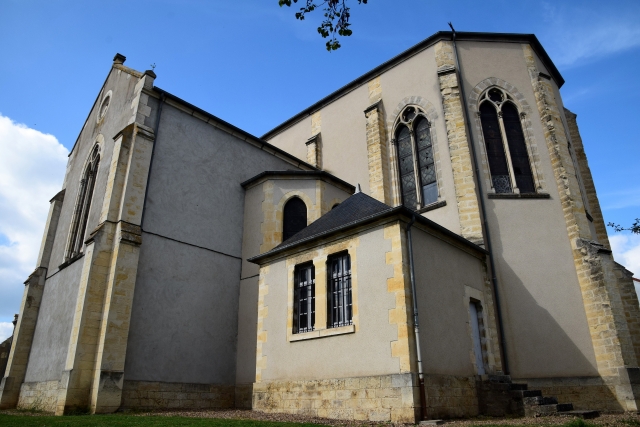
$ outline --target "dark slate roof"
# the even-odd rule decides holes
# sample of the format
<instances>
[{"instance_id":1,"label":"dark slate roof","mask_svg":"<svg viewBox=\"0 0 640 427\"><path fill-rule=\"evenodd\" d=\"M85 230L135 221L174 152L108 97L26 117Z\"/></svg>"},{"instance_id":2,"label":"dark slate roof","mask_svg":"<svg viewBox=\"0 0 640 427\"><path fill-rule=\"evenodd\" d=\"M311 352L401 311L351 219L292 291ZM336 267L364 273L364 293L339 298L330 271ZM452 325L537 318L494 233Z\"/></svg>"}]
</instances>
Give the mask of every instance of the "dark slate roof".
<instances>
[{"instance_id":1,"label":"dark slate roof","mask_svg":"<svg viewBox=\"0 0 640 427\"><path fill-rule=\"evenodd\" d=\"M366 218L380 214L383 212L393 210L393 208L369 196L362 192L358 192L348 198L314 222L279 245L275 247L272 251L280 250L293 245L304 240L310 240L317 236L324 234L332 230L346 226L352 223L359 222Z\"/></svg>"}]
</instances>

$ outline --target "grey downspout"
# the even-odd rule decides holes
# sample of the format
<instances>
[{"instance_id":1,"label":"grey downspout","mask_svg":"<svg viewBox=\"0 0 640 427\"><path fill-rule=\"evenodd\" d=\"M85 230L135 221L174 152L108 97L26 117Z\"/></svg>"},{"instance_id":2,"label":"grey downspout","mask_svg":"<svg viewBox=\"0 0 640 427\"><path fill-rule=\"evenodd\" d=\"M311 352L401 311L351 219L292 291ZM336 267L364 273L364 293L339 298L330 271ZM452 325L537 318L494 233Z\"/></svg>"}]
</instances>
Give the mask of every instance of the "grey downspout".
<instances>
[{"instance_id":1,"label":"grey downspout","mask_svg":"<svg viewBox=\"0 0 640 427\"><path fill-rule=\"evenodd\" d=\"M456 42L456 32L451 22L447 23L452 30L452 39L454 51L455 64L456 74L458 79L463 108L462 108L468 135L474 167L475 176L478 187L478 196L480 203L483 229L486 241L486 249L488 253L491 275L491 279L494 290L498 328L502 345L501 350L503 370L505 375L509 375L509 367L507 355L507 350L503 325L502 313L498 288L498 282L495 270L494 258L492 250L491 239L487 220L483 188L473 139L471 131L471 126L467 112L468 110L462 77L462 72L458 57L458 52Z\"/></svg>"},{"instance_id":2,"label":"grey downspout","mask_svg":"<svg viewBox=\"0 0 640 427\"><path fill-rule=\"evenodd\" d=\"M149 169L145 191L145 195L144 196L142 214L140 227L143 231L143 225L145 217L146 209L147 198L149 189L149 185L153 163L156 145L158 141L158 135L163 105L165 101L165 94L161 92L159 103L158 110L154 132L154 142L152 148Z\"/></svg>"},{"instance_id":3,"label":"grey downspout","mask_svg":"<svg viewBox=\"0 0 640 427\"><path fill-rule=\"evenodd\" d=\"M412 242L411 228L415 221L415 215L412 215L411 220L407 226L406 231L407 245L408 249L410 272L410 279L412 292L414 327L414 331L416 347L420 395L421 413L421 419L425 420L426 414L426 396L424 382L421 353L419 331L419 319L418 310L416 289L413 257Z\"/></svg>"}]
</instances>

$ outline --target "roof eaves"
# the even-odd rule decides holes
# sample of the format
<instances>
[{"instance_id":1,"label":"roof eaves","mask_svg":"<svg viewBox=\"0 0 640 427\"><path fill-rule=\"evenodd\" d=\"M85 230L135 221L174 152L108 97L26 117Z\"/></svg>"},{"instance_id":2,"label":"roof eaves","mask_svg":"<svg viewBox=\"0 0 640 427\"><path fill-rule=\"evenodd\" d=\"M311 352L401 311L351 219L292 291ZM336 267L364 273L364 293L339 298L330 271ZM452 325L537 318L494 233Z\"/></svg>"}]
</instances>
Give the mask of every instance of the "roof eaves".
<instances>
[{"instance_id":1,"label":"roof eaves","mask_svg":"<svg viewBox=\"0 0 640 427\"><path fill-rule=\"evenodd\" d=\"M272 176L298 176L321 177L337 183L354 191L355 191L355 186L325 171L319 170L307 171L284 170L286 171L265 171L239 184L244 188L245 188L265 177Z\"/></svg>"},{"instance_id":2,"label":"roof eaves","mask_svg":"<svg viewBox=\"0 0 640 427\"><path fill-rule=\"evenodd\" d=\"M311 115L324 106L345 95L380 74L394 67L443 39L452 40L452 31L439 31L371 70L353 80L272 129L261 136L262 139L267 139L285 130L303 118ZM470 41L523 42L529 42L548 68L559 87L564 84L564 80L546 52L534 34L502 33L467 32L456 32L456 40Z\"/></svg>"}]
</instances>

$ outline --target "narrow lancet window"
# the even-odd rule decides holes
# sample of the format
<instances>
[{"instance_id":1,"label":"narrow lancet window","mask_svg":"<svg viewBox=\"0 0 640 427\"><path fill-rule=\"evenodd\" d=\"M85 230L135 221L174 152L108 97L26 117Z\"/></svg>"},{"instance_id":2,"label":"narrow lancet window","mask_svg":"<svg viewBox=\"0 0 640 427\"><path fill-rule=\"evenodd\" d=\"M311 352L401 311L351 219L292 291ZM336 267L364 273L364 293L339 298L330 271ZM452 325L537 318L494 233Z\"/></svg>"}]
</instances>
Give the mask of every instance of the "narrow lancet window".
<instances>
[{"instance_id":1,"label":"narrow lancet window","mask_svg":"<svg viewBox=\"0 0 640 427\"><path fill-rule=\"evenodd\" d=\"M403 204L412 209L417 209L438 201L438 191L431 133L431 125L421 112L414 107L407 107L400 116L398 125L396 129L395 138L399 168L401 196Z\"/></svg>"},{"instance_id":2,"label":"narrow lancet window","mask_svg":"<svg viewBox=\"0 0 640 427\"><path fill-rule=\"evenodd\" d=\"M84 170L80 184L72 221L69 238L65 255L65 261L72 259L81 253L83 248L87 224L93 196L100 158L99 150L99 146L96 145L92 151Z\"/></svg>"},{"instance_id":3,"label":"narrow lancet window","mask_svg":"<svg viewBox=\"0 0 640 427\"><path fill-rule=\"evenodd\" d=\"M492 186L495 193L535 193L536 190L520 114L509 94L497 88L492 88L481 97L479 113L489 166Z\"/></svg>"},{"instance_id":4,"label":"narrow lancet window","mask_svg":"<svg viewBox=\"0 0 640 427\"><path fill-rule=\"evenodd\" d=\"M284 205L283 214L283 241L285 241L303 229L307 226L307 208L304 202L299 197L293 197Z\"/></svg>"}]
</instances>

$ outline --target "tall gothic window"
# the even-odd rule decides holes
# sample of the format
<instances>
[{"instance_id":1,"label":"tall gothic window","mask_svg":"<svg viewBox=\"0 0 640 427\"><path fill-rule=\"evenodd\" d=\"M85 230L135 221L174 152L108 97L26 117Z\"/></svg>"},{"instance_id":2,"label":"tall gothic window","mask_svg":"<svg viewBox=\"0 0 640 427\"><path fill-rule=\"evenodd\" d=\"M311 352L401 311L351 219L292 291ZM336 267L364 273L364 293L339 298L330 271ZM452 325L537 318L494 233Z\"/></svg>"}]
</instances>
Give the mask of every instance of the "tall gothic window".
<instances>
[{"instance_id":1,"label":"tall gothic window","mask_svg":"<svg viewBox=\"0 0 640 427\"><path fill-rule=\"evenodd\" d=\"M521 116L510 95L498 88L492 88L483 94L480 101L479 115L482 127L491 178L492 186L496 193L535 193L535 186L523 130L521 122Z\"/></svg>"},{"instance_id":2,"label":"tall gothic window","mask_svg":"<svg viewBox=\"0 0 640 427\"><path fill-rule=\"evenodd\" d=\"M401 113L395 133L395 142L397 146L402 203L412 209L419 209L438 200L438 192L430 129L431 125L425 116L416 108L409 106Z\"/></svg>"},{"instance_id":3,"label":"tall gothic window","mask_svg":"<svg viewBox=\"0 0 640 427\"><path fill-rule=\"evenodd\" d=\"M301 266L296 266L294 273L294 300L293 323L293 333L301 333L313 331L315 322L315 273L313 264L309 263Z\"/></svg>"},{"instance_id":4,"label":"tall gothic window","mask_svg":"<svg viewBox=\"0 0 640 427\"><path fill-rule=\"evenodd\" d=\"M352 294L351 271L350 256L347 252L331 256L328 261L327 307L328 321L327 327L331 328L349 325L352 325Z\"/></svg>"},{"instance_id":5,"label":"tall gothic window","mask_svg":"<svg viewBox=\"0 0 640 427\"><path fill-rule=\"evenodd\" d=\"M83 172L81 180L73 216L65 257L65 261L70 260L82 252L90 208L93 196L96 178L100 159L99 148L97 144L92 151Z\"/></svg>"},{"instance_id":6,"label":"tall gothic window","mask_svg":"<svg viewBox=\"0 0 640 427\"><path fill-rule=\"evenodd\" d=\"M293 197L284 205L283 214L283 241L285 241L303 229L307 226L307 209L305 204L299 197Z\"/></svg>"}]
</instances>

